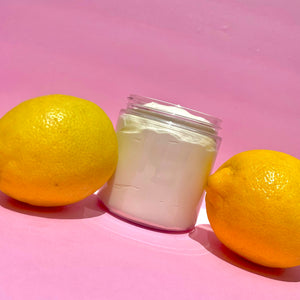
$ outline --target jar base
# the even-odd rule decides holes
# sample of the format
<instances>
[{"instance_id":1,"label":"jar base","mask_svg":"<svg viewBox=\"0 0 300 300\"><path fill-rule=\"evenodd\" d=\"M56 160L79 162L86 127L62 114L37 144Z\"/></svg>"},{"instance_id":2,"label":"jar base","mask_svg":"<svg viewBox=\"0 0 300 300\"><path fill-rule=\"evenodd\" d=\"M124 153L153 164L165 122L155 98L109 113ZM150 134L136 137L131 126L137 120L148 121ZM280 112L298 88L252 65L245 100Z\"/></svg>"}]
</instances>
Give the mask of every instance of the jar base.
<instances>
[{"instance_id":1,"label":"jar base","mask_svg":"<svg viewBox=\"0 0 300 300\"><path fill-rule=\"evenodd\" d=\"M153 230L166 233L187 233L191 231L195 228L195 224L187 228L172 227L154 224L150 222L145 220L125 213L119 210L113 208L105 204L105 202L100 199L99 202L100 200L101 205L105 207L108 213L109 213L113 216L121 220L131 224L137 226L144 228L144 229Z\"/></svg>"}]
</instances>

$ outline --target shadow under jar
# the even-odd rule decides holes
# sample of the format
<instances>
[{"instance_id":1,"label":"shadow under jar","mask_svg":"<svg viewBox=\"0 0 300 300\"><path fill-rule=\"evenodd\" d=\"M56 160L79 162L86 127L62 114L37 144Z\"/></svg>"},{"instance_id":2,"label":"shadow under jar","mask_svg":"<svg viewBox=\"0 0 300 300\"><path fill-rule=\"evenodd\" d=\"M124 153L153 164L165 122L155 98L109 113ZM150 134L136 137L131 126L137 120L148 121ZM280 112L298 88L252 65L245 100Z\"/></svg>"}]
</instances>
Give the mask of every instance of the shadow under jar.
<instances>
[{"instance_id":1,"label":"shadow under jar","mask_svg":"<svg viewBox=\"0 0 300 300\"><path fill-rule=\"evenodd\" d=\"M134 95L130 95L126 109L121 110L116 129L119 146L119 160L115 173L100 192L100 198L109 211L119 216L142 225L162 230L173 231L189 231L194 227L202 201L204 188L214 162L221 139L218 135L221 120L203 113L166 102Z\"/></svg>"}]
</instances>

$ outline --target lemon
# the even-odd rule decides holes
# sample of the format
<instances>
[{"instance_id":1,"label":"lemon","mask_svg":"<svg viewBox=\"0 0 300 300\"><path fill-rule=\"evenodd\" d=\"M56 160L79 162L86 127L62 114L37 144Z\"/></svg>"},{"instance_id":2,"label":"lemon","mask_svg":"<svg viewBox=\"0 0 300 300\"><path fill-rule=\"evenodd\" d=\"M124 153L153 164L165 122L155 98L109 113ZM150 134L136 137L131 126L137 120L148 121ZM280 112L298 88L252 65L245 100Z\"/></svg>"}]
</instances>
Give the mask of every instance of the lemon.
<instances>
[{"instance_id":1,"label":"lemon","mask_svg":"<svg viewBox=\"0 0 300 300\"><path fill-rule=\"evenodd\" d=\"M229 248L245 258L258 264L270 267L285 268L300 265L300 160L285 153L268 150L250 150L236 155L223 164L214 174L209 177L206 192L206 206L209 221L217 237Z\"/></svg>"},{"instance_id":2,"label":"lemon","mask_svg":"<svg viewBox=\"0 0 300 300\"><path fill-rule=\"evenodd\" d=\"M96 191L110 178L116 167L118 156L116 135L111 121L102 109L94 103L80 98L64 95L49 95L28 100L23 102L14 108L1 118L0 123L0 190L15 199L37 206L56 206L65 205L79 201Z\"/></svg>"}]
</instances>

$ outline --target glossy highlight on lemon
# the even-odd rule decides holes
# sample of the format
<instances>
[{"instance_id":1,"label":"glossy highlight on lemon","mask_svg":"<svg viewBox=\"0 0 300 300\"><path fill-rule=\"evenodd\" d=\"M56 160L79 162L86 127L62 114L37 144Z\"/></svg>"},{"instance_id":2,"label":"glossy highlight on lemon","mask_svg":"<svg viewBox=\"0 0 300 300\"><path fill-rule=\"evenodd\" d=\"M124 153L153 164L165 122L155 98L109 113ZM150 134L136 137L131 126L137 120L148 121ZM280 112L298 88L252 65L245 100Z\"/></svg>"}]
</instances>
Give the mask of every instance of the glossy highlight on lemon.
<instances>
[{"instance_id":1,"label":"glossy highlight on lemon","mask_svg":"<svg viewBox=\"0 0 300 300\"><path fill-rule=\"evenodd\" d=\"M115 170L118 158L117 139L112 123L104 111L97 105L90 101L67 95L49 95L30 99L19 104L0 119L0 190L6 194L18 200L37 206L58 206L70 204L83 199L98 190L111 176Z\"/></svg>"},{"instance_id":2,"label":"glossy highlight on lemon","mask_svg":"<svg viewBox=\"0 0 300 300\"><path fill-rule=\"evenodd\" d=\"M300 160L285 153L268 150L251 150L237 154L226 162L208 179L206 201L207 215L213 230L222 243L235 252L249 260L258 264L270 267L285 268L300 265Z\"/></svg>"}]
</instances>

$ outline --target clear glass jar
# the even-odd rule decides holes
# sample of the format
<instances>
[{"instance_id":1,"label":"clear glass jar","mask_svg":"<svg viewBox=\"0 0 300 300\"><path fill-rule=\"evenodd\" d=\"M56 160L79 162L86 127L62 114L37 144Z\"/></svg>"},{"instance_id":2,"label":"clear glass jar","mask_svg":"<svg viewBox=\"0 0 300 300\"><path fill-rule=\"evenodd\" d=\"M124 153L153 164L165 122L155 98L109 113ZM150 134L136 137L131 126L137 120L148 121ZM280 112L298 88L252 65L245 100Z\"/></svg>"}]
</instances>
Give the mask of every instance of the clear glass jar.
<instances>
[{"instance_id":1,"label":"clear glass jar","mask_svg":"<svg viewBox=\"0 0 300 300\"><path fill-rule=\"evenodd\" d=\"M221 139L218 135L221 120L203 113L166 102L134 95L130 95L126 109L121 110L117 126L117 134L119 146L119 162L114 175L103 188L100 192L100 196L103 203L112 213L134 222L157 229L172 231L187 231L193 228L196 222L206 181L214 162Z\"/></svg>"}]
</instances>

